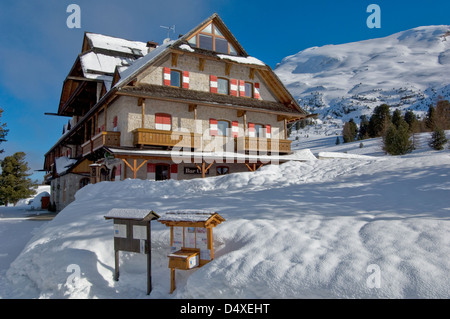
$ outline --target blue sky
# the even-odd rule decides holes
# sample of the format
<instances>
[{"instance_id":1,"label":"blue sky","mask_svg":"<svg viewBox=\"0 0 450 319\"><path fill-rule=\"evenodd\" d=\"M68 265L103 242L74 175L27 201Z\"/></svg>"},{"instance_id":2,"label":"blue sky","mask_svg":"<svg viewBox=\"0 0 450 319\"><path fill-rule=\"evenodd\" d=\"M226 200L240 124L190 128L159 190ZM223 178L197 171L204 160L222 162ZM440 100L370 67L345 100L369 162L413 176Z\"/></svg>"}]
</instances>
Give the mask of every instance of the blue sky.
<instances>
[{"instance_id":1,"label":"blue sky","mask_svg":"<svg viewBox=\"0 0 450 319\"><path fill-rule=\"evenodd\" d=\"M141 0L126 1L106 0L32 0L2 1L0 8L0 106L4 111L1 120L6 123L10 131L5 142L0 147L5 150L0 159L19 151L25 152L30 167L34 170L42 169L45 153L58 139L62 133L62 126L68 119L44 115L45 112L57 112L63 82L81 49L84 31L100 33L132 40L161 42L167 35L167 31L159 27L176 25L176 36L187 32L216 11L249 54L262 60L273 68L285 57L310 47L351 42L380 37L419 26L450 24L450 0L414 1L394 0L386 1L375 0L367 1L335 0L309 1L261 0L257 1L241 0L169 0L165 1ZM367 6L372 3L381 6L381 29L371 29L367 27ZM69 29L66 24L67 17L71 14L66 12L67 6L72 3L81 6L81 29ZM42 180L43 173L34 173L32 178Z\"/></svg>"}]
</instances>

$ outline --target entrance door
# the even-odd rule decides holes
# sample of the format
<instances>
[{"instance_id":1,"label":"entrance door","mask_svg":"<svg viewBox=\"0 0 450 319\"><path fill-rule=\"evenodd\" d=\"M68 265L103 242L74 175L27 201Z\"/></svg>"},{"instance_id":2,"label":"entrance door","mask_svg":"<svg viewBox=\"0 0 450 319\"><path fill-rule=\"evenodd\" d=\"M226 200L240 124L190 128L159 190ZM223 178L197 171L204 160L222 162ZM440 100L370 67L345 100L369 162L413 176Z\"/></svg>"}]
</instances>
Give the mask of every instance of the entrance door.
<instances>
[{"instance_id":1,"label":"entrance door","mask_svg":"<svg viewBox=\"0 0 450 319\"><path fill-rule=\"evenodd\" d=\"M158 181L170 179L170 172L169 167L171 167L167 164L157 164L155 168L155 180Z\"/></svg>"}]
</instances>

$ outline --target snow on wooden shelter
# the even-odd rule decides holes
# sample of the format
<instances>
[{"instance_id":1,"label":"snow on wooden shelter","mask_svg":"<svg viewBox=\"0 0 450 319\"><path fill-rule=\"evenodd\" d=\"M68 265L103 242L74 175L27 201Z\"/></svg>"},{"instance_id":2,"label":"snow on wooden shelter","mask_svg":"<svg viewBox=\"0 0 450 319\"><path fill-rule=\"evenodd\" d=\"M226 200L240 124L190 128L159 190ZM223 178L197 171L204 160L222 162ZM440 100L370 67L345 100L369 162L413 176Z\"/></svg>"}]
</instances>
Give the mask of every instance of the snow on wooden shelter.
<instances>
[{"instance_id":1,"label":"snow on wooden shelter","mask_svg":"<svg viewBox=\"0 0 450 319\"><path fill-rule=\"evenodd\" d=\"M163 213L158 220L170 228L170 236L171 254L169 254L169 267L171 270L171 294L175 289L175 269L187 270L197 267L201 267L213 260L214 253L213 246L213 228L226 220L216 212L200 210L182 210Z\"/></svg>"},{"instance_id":2,"label":"snow on wooden shelter","mask_svg":"<svg viewBox=\"0 0 450 319\"><path fill-rule=\"evenodd\" d=\"M113 219L114 223L114 240L115 262L115 267L114 280L119 281L119 251L123 251L147 254L147 295L152 291L151 276L151 221L159 218L159 216L153 211L146 209L116 209L111 210L103 217L107 220Z\"/></svg>"}]
</instances>

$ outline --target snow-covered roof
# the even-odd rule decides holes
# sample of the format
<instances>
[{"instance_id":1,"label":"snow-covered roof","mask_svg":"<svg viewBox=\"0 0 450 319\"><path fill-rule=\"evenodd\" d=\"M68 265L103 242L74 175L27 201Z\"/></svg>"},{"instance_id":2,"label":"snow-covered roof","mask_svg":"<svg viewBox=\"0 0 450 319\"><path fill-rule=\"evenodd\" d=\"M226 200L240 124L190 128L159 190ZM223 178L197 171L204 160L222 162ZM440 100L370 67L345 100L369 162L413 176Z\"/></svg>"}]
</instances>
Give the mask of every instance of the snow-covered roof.
<instances>
[{"instance_id":1,"label":"snow-covered roof","mask_svg":"<svg viewBox=\"0 0 450 319\"><path fill-rule=\"evenodd\" d=\"M246 160L252 160L270 163L274 161L313 161L317 159L309 149L295 151L291 154L287 155L263 155L247 154L228 152L197 152L185 151L181 152L164 150L134 150L113 148L109 148L109 151L114 154L120 154L156 156L164 156L181 159L188 158L201 158L211 160L224 158L228 159L245 161Z\"/></svg>"},{"instance_id":2,"label":"snow-covered roof","mask_svg":"<svg viewBox=\"0 0 450 319\"><path fill-rule=\"evenodd\" d=\"M254 65L263 66L267 65L266 64L260 60L254 57L250 56L244 57L227 55L223 54L218 54L217 56L221 59L225 60L229 60L237 63Z\"/></svg>"},{"instance_id":3,"label":"snow-covered roof","mask_svg":"<svg viewBox=\"0 0 450 319\"><path fill-rule=\"evenodd\" d=\"M70 167L74 165L77 161L76 159L71 159L67 157L58 157L60 158L56 158L55 161L56 173L60 175L66 172Z\"/></svg>"},{"instance_id":4,"label":"snow-covered roof","mask_svg":"<svg viewBox=\"0 0 450 319\"><path fill-rule=\"evenodd\" d=\"M86 37L94 48L98 48L113 51L119 52L136 55L142 54L143 56L147 52L147 48L146 43L138 41L132 41L124 39L93 33L86 33ZM137 51L139 49L140 53Z\"/></svg>"},{"instance_id":5,"label":"snow-covered roof","mask_svg":"<svg viewBox=\"0 0 450 319\"><path fill-rule=\"evenodd\" d=\"M167 212L161 213L160 216L159 221L172 221L176 222L176 221L199 222L205 222L213 216L216 212L204 210L185 209L187 210L178 210Z\"/></svg>"},{"instance_id":6,"label":"snow-covered roof","mask_svg":"<svg viewBox=\"0 0 450 319\"><path fill-rule=\"evenodd\" d=\"M147 209L139 209L133 208L127 209L119 208L115 208L111 210L104 216L106 220L107 219L112 219L116 218L123 219L142 220L146 219L150 217L159 217L156 213L151 210ZM150 218L153 219L155 218Z\"/></svg>"},{"instance_id":7,"label":"snow-covered roof","mask_svg":"<svg viewBox=\"0 0 450 319\"><path fill-rule=\"evenodd\" d=\"M217 213L212 211L189 209L185 209L181 210L177 210L161 213L160 217L158 221L167 226L189 226L191 225L197 227L201 224L201 227L214 227L221 223L225 221L225 219Z\"/></svg>"},{"instance_id":8,"label":"snow-covered roof","mask_svg":"<svg viewBox=\"0 0 450 319\"><path fill-rule=\"evenodd\" d=\"M134 76L149 64L151 63L164 52L169 46L176 41L168 41L150 52L143 57L137 60L129 67L123 70L120 74L121 79L115 85L115 87L118 87L125 83L129 82Z\"/></svg>"},{"instance_id":9,"label":"snow-covered roof","mask_svg":"<svg viewBox=\"0 0 450 319\"><path fill-rule=\"evenodd\" d=\"M99 74L110 74L112 75L115 71L116 66L128 66L132 64L135 60L134 58L119 56L114 56L97 53L92 51L84 54L80 56L81 65L85 78L97 78Z\"/></svg>"}]
</instances>

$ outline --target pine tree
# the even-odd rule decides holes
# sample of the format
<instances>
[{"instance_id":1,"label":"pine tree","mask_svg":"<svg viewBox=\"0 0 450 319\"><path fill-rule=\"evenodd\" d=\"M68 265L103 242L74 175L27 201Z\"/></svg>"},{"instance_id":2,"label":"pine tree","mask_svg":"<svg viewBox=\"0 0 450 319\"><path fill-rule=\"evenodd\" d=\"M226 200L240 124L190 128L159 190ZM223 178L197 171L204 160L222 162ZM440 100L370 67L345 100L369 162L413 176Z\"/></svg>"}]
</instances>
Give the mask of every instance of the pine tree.
<instances>
[{"instance_id":1,"label":"pine tree","mask_svg":"<svg viewBox=\"0 0 450 319\"><path fill-rule=\"evenodd\" d=\"M2 172L0 176L0 201L6 205L10 203L16 204L21 199L27 198L35 194L36 183L34 183L28 178L31 174L27 173L30 169L25 159L25 153L19 152L11 156L6 157L1 162Z\"/></svg>"},{"instance_id":2,"label":"pine tree","mask_svg":"<svg viewBox=\"0 0 450 319\"><path fill-rule=\"evenodd\" d=\"M400 110L398 109L397 109L393 112L392 119L392 123L398 128L402 119L402 115Z\"/></svg>"},{"instance_id":3,"label":"pine tree","mask_svg":"<svg viewBox=\"0 0 450 319\"><path fill-rule=\"evenodd\" d=\"M348 123L347 121L344 125L342 134L344 143L346 143L354 141L357 135L358 129L356 124L353 119L350 119Z\"/></svg>"},{"instance_id":4,"label":"pine tree","mask_svg":"<svg viewBox=\"0 0 450 319\"><path fill-rule=\"evenodd\" d=\"M444 130L443 130L438 127L436 127L432 134L431 138L429 142L429 146L436 150L442 150L444 149L444 145L446 144L448 140L446 138Z\"/></svg>"},{"instance_id":5,"label":"pine tree","mask_svg":"<svg viewBox=\"0 0 450 319\"><path fill-rule=\"evenodd\" d=\"M362 115L361 118L359 130L358 134L358 138L359 140L363 140L369 138L368 130L369 124L369 120L368 120L366 115Z\"/></svg>"},{"instance_id":6,"label":"pine tree","mask_svg":"<svg viewBox=\"0 0 450 319\"><path fill-rule=\"evenodd\" d=\"M4 110L0 108L0 144L6 141L6 136L9 130L6 129L6 123L1 123L1 118L3 111ZM4 150L2 149L0 149L0 154L4 152Z\"/></svg>"},{"instance_id":7,"label":"pine tree","mask_svg":"<svg viewBox=\"0 0 450 319\"><path fill-rule=\"evenodd\" d=\"M388 127L386 133L383 137L383 150L388 153L392 155L403 155L409 153L413 150L413 144L410 139L410 135L407 124L403 119L399 124L398 128L392 124Z\"/></svg>"},{"instance_id":8,"label":"pine tree","mask_svg":"<svg viewBox=\"0 0 450 319\"><path fill-rule=\"evenodd\" d=\"M435 128L436 117L436 113L435 108L431 105L430 104L425 120L424 120L426 127L430 130L434 130Z\"/></svg>"},{"instance_id":9,"label":"pine tree","mask_svg":"<svg viewBox=\"0 0 450 319\"><path fill-rule=\"evenodd\" d=\"M369 136L373 138L376 137L383 136L385 133L391 122L391 118L389 110L389 105L385 104L376 107L369 121L368 132Z\"/></svg>"},{"instance_id":10,"label":"pine tree","mask_svg":"<svg viewBox=\"0 0 450 319\"><path fill-rule=\"evenodd\" d=\"M445 130L450 129L450 102L447 100L441 100L436 103L436 113L435 124L441 129Z\"/></svg>"}]
</instances>

